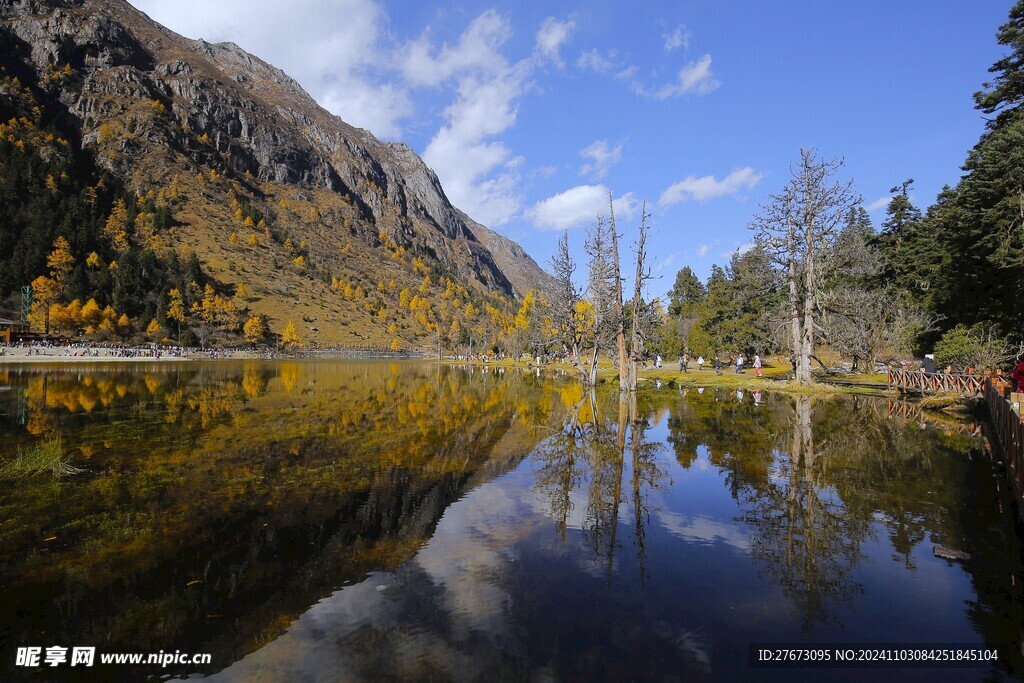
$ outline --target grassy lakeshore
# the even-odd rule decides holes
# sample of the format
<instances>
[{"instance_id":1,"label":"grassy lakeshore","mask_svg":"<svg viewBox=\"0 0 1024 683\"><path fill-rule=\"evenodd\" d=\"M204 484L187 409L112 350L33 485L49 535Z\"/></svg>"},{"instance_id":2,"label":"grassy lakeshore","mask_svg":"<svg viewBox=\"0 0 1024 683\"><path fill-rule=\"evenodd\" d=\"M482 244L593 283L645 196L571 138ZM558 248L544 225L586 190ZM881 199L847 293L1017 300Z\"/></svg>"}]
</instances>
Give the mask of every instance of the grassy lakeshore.
<instances>
[{"instance_id":1,"label":"grassy lakeshore","mask_svg":"<svg viewBox=\"0 0 1024 683\"><path fill-rule=\"evenodd\" d=\"M787 363L776 363L762 367L762 378L756 377L754 369L748 366L740 373L736 373L734 367L723 367L720 375L706 365L703 370L697 370L692 364L686 373L680 371L677 363L668 363L659 368L644 366L638 369L638 389L651 387L659 379L663 385L673 382L675 386L690 387L717 387L721 388L782 391L800 394L822 394L835 393L858 394L879 394L887 391L886 378L882 373L844 376L832 378L819 378L812 386L801 386L790 380L790 369ZM139 357L120 357L112 354L95 356L68 356L59 348L44 349L39 355L28 355L28 349L14 348L0 356L0 364L34 364L77 363L92 364L188 362L216 360L241 360L266 358L259 353L243 350L217 350L220 355L213 357L202 351L182 356L163 355L159 358L149 356ZM478 360L445 360L432 362L483 367L534 369L534 362L506 359L485 362ZM614 383L617 379L617 370L609 363L600 363L598 369L598 383ZM562 372L574 377L577 371L568 362L554 362L541 365L543 373ZM337 360L357 360L350 357L337 356ZM331 360L335 358L325 356L316 359ZM302 356L281 358L296 360Z\"/></svg>"},{"instance_id":2,"label":"grassy lakeshore","mask_svg":"<svg viewBox=\"0 0 1024 683\"><path fill-rule=\"evenodd\" d=\"M697 370L692 362L687 372L681 372L677 363L664 363L661 368L643 366L638 369L638 389L649 387L658 379L664 385L671 381L678 387L719 387L723 388L780 391L801 394L879 394L888 391L885 374L876 373L827 378L817 377L814 385L802 386L790 380L791 372L790 366L783 361L762 367L762 378L756 377L754 369L746 365L742 373L736 373L735 367L723 367L720 375L707 365L701 370ZM453 364L511 368L534 368L532 361L518 361L506 359L499 361L445 361ZM598 383L612 383L617 381L617 370L609 363L601 363L598 367ZM575 377L576 369L567 362L542 364L541 372L563 372Z\"/></svg>"}]
</instances>

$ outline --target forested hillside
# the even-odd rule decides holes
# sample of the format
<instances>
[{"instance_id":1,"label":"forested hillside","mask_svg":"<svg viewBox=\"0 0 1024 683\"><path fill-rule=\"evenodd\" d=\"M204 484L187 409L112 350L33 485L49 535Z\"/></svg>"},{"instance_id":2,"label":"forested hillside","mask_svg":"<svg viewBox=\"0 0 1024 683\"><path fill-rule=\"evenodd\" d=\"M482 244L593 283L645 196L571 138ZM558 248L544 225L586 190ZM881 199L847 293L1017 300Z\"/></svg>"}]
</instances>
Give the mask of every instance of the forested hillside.
<instances>
[{"instance_id":1,"label":"forested hillside","mask_svg":"<svg viewBox=\"0 0 1024 683\"><path fill-rule=\"evenodd\" d=\"M57 2L5 2L0 11L0 306L16 314L20 288L32 283L35 298L32 321L37 328L100 339L179 339L184 343L238 343L276 340L279 334L292 344L437 348L480 351L502 347L515 332L515 317L531 289L549 287L550 278L515 244L487 230L450 205L434 173L406 146L381 142L324 111L287 75L230 44L213 45L176 36L121 0Z\"/></svg>"}]
</instances>

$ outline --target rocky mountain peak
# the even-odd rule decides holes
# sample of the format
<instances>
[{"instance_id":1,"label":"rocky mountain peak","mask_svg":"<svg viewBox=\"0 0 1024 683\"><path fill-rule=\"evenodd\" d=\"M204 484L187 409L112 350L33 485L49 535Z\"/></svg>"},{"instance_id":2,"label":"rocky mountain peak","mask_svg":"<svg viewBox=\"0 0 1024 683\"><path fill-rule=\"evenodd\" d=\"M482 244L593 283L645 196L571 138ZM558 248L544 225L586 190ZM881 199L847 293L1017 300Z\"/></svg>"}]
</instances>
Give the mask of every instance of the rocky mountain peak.
<instances>
[{"instance_id":1,"label":"rocky mountain peak","mask_svg":"<svg viewBox=\"0 0 1024 683\"><path fill-rule=\"evenodd\" d=\"M68 63L77 78L63 86L58 96L81 132L83 144L96 150L99 162L130 183L145 183L141 166L155 174L218 168L257 184L266 183L291 187L302 196L325 192L346 199L358 209L359 237L370 243L382 233L412 253L435 259L442 267L488 291L520 296L539 282L543 288L550 278L518 247L480 226L451 205L436 174L406 144L382 142L325 110L287 74L232 43L215 43L184 38L150 20L123 0L0 0L0 42L9 42L2 54L13 70L30 68L41 78ZM114 150L104 150L104 130L116 125L133 127ZM166 110L162 117L142 117L134 113L144 102ZM326 232L336 231L338 242L354 231L325 224Z\"/></svg>"}]
</instances>

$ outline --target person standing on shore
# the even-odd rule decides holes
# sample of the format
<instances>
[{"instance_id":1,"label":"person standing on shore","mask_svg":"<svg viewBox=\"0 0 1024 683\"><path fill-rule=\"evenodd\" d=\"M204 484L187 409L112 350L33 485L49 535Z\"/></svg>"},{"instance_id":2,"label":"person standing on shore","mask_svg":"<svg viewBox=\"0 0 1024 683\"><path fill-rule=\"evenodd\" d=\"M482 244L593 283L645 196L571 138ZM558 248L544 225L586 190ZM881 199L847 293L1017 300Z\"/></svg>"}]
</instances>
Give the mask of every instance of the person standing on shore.
<instances>
[{"instance_id":1,"label":"person standing on shore","mask_svg":"<svg viewBox=\"0 0 1024 683\"><path fill-rule=\"evenodd\" d=\"M720 356L716 353L714 361L714 368L717 375L722 375L722 362Z\"/></svg>"},{"instance_id":2,"label":"person standing on shore","mask_svg":"<svg viewBox=\"0 0 1024 683\"><path fill-rule=\"evenodd\" d=\"M744 362L744 358L743 358L742 354L738 354L736 358L736 366L735 364L737 374L742 374L742 370Z\"/></svg>"},{"instance_id":3,"label":"person standing on shore","mask_svg":"<svg viewBox=\"0 0 1024 683\"><path fill-rule=\"evenodd\" d=\"M762 365L759 355L755 354L753 362L753 366L755 370L756 377L761 377L762 375L761 369Z\"/></svg>"},{"instance_id":4,"label":"person standing on shore","mask_svg":"<svg viewBox=\"0 0 1024 683\"><path fill-rule=\"evenodd\" d=\"M702 371L705 360L703 356L699 356L697 360L698 370Z\"/></svg>"}]
</instances>

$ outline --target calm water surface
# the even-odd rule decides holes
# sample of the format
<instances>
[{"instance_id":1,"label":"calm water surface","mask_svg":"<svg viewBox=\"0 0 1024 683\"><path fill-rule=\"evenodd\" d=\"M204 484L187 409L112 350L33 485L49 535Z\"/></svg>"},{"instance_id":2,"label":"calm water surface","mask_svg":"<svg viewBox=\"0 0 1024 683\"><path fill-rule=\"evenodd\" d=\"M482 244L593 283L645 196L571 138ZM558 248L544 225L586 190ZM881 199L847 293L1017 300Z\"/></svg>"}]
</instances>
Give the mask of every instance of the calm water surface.
<instances>
[{"instance_id":1,"label":"calm water surface","mask_svg":"<svg viewBox=\"0 0 1024 683\"><path fill-rule=\"evenodd\" d=\"M1020 548L999 481L969 426L950 418L892 416L899 407L871 397L812 398L744 392L650 387L630 402L603 388L592 394L561 378L410 363L252 362L175 365L16 367L0 368L0 458L59 434L83 474L0 481L0 680L139 680L202 675L216 681L455 680L563 681L904 680L1018 680L1023 667ZM747 664L750 643L959 643L996 648L1002 663L975 669L753 669ZM14 666L17 646L91 645L101 652L203 652L212 654L212 665L25 669ZM971 554L970 561L955 564L932 555L937 544Z\"/></svg>"}]
</instances>

